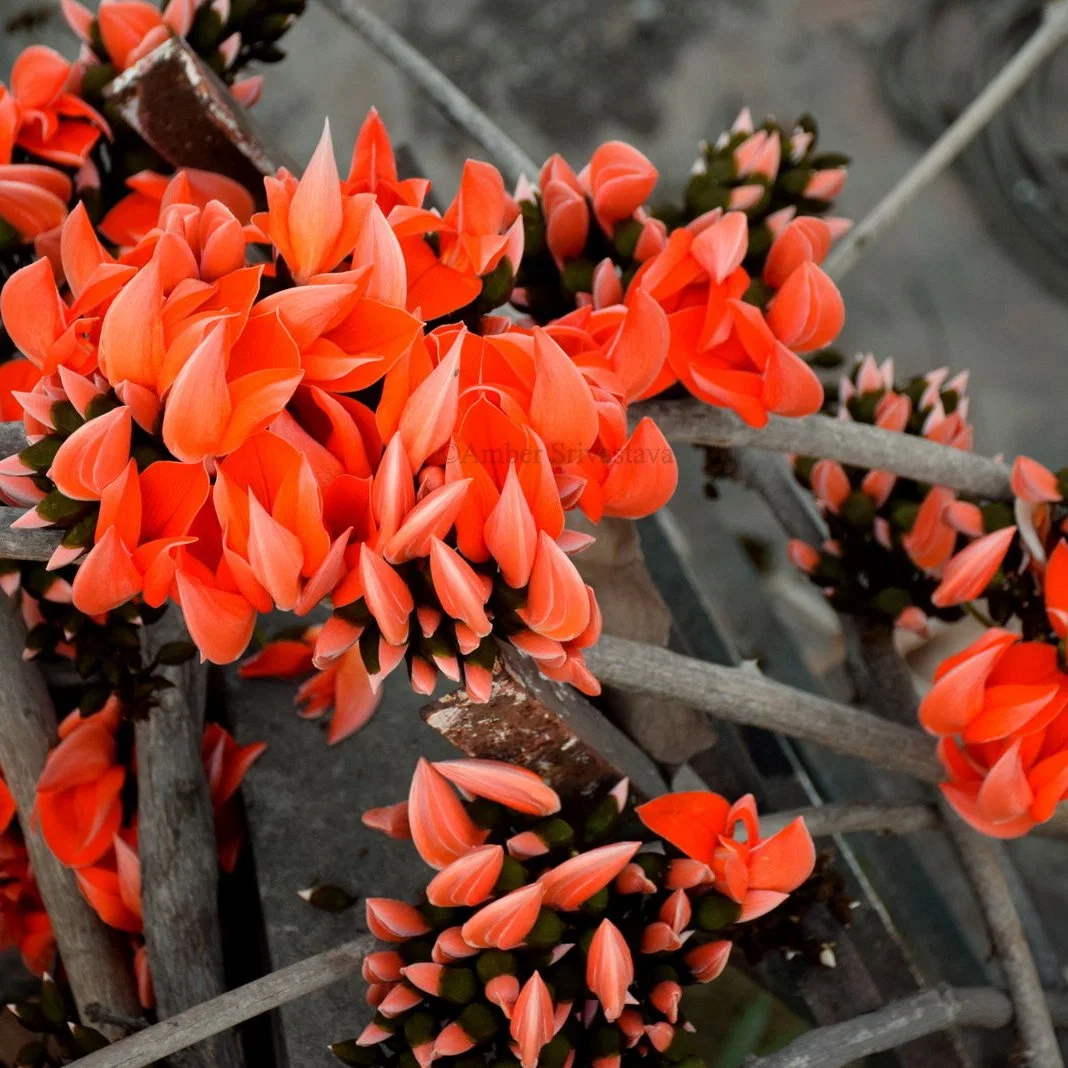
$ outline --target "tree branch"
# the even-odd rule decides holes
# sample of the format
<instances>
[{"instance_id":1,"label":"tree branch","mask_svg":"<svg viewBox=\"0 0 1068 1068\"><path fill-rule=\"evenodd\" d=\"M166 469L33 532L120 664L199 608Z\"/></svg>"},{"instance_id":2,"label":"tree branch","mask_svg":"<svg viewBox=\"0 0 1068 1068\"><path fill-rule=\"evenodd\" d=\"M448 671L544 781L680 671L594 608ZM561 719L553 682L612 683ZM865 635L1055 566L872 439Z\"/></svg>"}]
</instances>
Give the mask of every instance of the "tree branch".
<instances>
[{"instance_id":1,"label":"tree branch","mask_svg":"<svg viewBox=\"0 0 1068 1068\"><path fill-rule=\"evenodd\" d=\"M217 908L218 867L211 800L201 755L206 693L206 671L193 660L178 667L161 667L157 669L173 686L161 692L158 705L136 727L139 838L145 934L158 1010L162 1017L172 1017L225 991L222 945ZM224 1034L196 1049L188 1050L174 1064L191 1068L234 1068L244 1062L233 1034ZM177 608L171 608L158 623L144 629L144 657L150 661L164 643L189 640Z\"/></svg>"},{"instance_id":2,"label":"tree branch","mask_svg":"<svg viewBox=\"0 0 1068 1068\"><path fill-rule=\"evenodd\" d=\"M501 171L507 184L512 187L523 174L533 182L540 171L538 165L479 107L425 57L381 19L355 0L322 0L323 4L413 82L439 109L449 120L486 150L492 161Z\"/></svg>"},{"instance_id":3,"label":"tree branch","mask_svg":"<svg viewBox=\"0 0 1068 1068\"><path fill-rule=\"evenodd\" d=\"M969 495L998 498L1011 496L1009 467L997 460L945 446L918 436L901 434L870 425L836 420L822 415L793 418L770 415L768 425L759 429L748 426L730 410L705 405L695 400L654 400L631 406L629 415L632 425L644 416L652 417L669 441L724 447L744 445L763 450L832 459L859 467L884 470L925 483L941 485Z\"/></svg>"},{"instance_id":4,"label":"tree branch","mask_svg":"<svg viewBox=\"0 0 1068 1068\"><path fill-rule=\"evenodd\" d=\"M767 815L761 818L761 832L765 837L773 834L797 818L803 818L810 833L816 838L865 831L903 835L939 827L941 822L934 804L903 804L845 803L820 805Z\"/></svg>"},{"instance_id":5,"label":"tree branch","mask_svg":"<svg viewBox=\"0 0 1068 1068\"><path fill-rule=\"evenodd\" d=\"M977 897L988 926L997 955L1005 974L1015 1011L1015 1020L1025 1051L1024 1063L1037 1068L1063 1068L1063 1062L1038 972L993 842L966 826L946 803L942 802L944 821Z\"/></svg>"},{"instance_id":6,"label":"tree branch","mask_svg":"<svg viewBox=\"0 0 1068 1068\"><path fill-rule=\"evenodd\" d=\"M1000 1028L1008 1025L1013 1017L1012 1003L1003 993L990 988L941 988L920 993L844 1023L820 1028L803 1035L779 1052L750 1061L747 1068L843 1068L873 1054L893 1049L926 1035L952 1027ZM1068 1025L1068 1008L1062 995L1049 998L1059 1026Z\"/></svg>"},{"instance_id":7,"label":"tree branch","mask_svg":"<svg viewBox=\"0 0 1068 1068\"><path fill-rule=\"evenodd\" d=\"M764 677L755 666L725 667L693 659L670 651L603 635L598 644L584 653L590 668L603 684L684 701L720 719L780 732L933 784L942 780L943 772L930 740L917 730L887 722L870 713L788 687Z\"/></svg>"},{"instance_id":8,"label":"tree branch","mask_svg":"<svg viewBox=\"0 0 1068 1068\"><path fill-rule=\"evenodd\" d=\"M840 278L854 266L862 253L887 231L919 193L943 173L1036 71L1068 37L1068 4L1061 0L1045 4L1043 23L1005 66L922 157L861 222L834 248L823 267L835 279Z\"/></svg>"},{"instance_id":9,"label":"tree branch","mask_svg":"<svg viewBox=\"0 0 1068 1068\"><path fill-rule=\"evenodd\" d=\"M174 1016L76 1062L79 1068L142 1068L246 1021L359 972L364 956L374 945L374 940L368 935L275 972Z\"/></svg>"},{"instance_id":10,"label":"tree branch","mask_svg":"<svg viewBox=\"0 0 1068 1068\"><path fill-rule=\"evenodd\" d=\"M642 693L681 700L719 719L782 733L932 784L940 783L946 777L930 739L918 730L886 721L879 716L766 679L753 665L729 667L708 663L659 648L603 635L597 645L584 652L588 665L602 683ZM1034 832L1060 838L1068 837L1068 814L1062 809L1049 821L1037 827Z\"/></svg>"},{"instance_id":11,"label":"tree branch","mask_svg":"<svg viewBox=\"0 0 1068 1068\"><path fill-rule=\"evenodd\" d=\"M22 659L26 631L11 599L0 595L0 766L16 802L34 874L51 922L79 1011L85 1016L90 1005L99 1004L108 1010L132 1016L141 1014L132 973L121 934L106 928L82 897L73 874L56 859L39 833L31 828L37 781L50 748L55 744L57 724L53 706L37 666ZM121 1030L104 1026L100 1029L113 1038L123 1034Z\"/></svg>"}]
</instances>

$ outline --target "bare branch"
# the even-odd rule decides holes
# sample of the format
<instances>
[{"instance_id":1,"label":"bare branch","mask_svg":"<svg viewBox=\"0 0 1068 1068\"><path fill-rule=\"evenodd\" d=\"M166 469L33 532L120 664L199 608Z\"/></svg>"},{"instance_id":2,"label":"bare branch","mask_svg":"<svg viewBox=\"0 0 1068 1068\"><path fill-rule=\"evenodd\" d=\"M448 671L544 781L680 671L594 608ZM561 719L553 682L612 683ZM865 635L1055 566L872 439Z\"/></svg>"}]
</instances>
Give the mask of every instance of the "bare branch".
<instances>
[{"instance_id":1,"label":"bare branch","mask_svg":"<svg viewBox=\"0 0 1068 1068\"><path fill-rule=\"evenodd\" d=\"M78 1068L142 1068L251 1019L359 972L364 957L374 944L374 939L366 936L282 969L174 1016L76 1062Z\"/></svg>"},{"instance_id":2,"label":"bare branch","mask_svg":"<svg viewBox=\"0 0 1068 1068\"><path fill-rule=\"evenodd\" d=\"M726 667L693 659L670 651L603 635L598 644L585 652L590 668L602 683L647 694L674 698L688 703L720 719L780 732L930 783L941 781L943 773L931 741L917 730L887 722L867 712L785 686L764 677L755 666Z\"/></svg>"},{"instance_id":3,"label":"bare branch","mask_svg":"<svg viewBox=\"0 0 1068 1068\"><path fill-rule=\"evenodd\" d=\"M85 1012L90 1004L98 1003L109 1010L136 1017L140 1011L123 936L106 928L80 894L73 873L61 865L33 825L31 817L35 801L36 785L50 747L55 744L57 724L53 705L36 664L22 660L26 631L11 599L0 595L0 766L16 802L33 869L80 1012ZM111 1038L123 1033L120 1029L101 1027Z\"/></svg>"},{"instance_id":4,"label":"bare branch","mask_svg":"<svg viewBox=\"0 0 1068 1068\"><path fill-rule=\"evenodd\" d=\"M865 831L903 835L936 828L941 822L934 804L908 804L846 803L842 804L827 804L767 815L761 818L761 831L763 835L773 834L798 817L803 818L810 833L816 838Z\"/></svg>"},{"instance_id":5,"label":"bare branch","mask_svg":"<svg viewBox=\"0 0 1068 1068\"><path fill-rule=\"evenodd\" d=\"M918 436L901 434L871 425L840 421L819 414L795 419L771 415L765 428L750 427L730 410L708 406L694 400L654 400L630 407L632 425L644 416L652 417L669 441L724 447L744 445L764 450L833 459L855 466L889 471L924 483L942 485L962 493L995 498L1011 496L1009 467L997 460L945 446Z\"/></svg>"},{"instance_id":6,"label":"bare branch","mask_svg":"<svg viewBox=\"0 0 1068 1068\"><path fill-rule=\"evenodd\" d=\"M688 657L660 648L603 635L597 645L584 652L590 669L603 684L647 694L681 700L722 720L782 733L932 784L942 782L945 776L931 740L921 732L826 698L797 690L764 677L755 666L725 667ZM1035 827L1035 833L1061 838L1068 837L1068 812L1061 808L1050 821Z\"/></svg>"},{"instance_id":7,"label":"bare branch","mask_svg":"<svg viewBox=\"0 0 1068 1068\"><path fill-rule=\"evenodd\" d=\"M918 194L943 173L1036 71L1068 37L1068 4L1061 0L1045 4L1043 23L1005 66L922 157L861 222L835 248L824 264L825 270L834 278L839 279L854 266L860 256L891 226Z\"/></svg>"},{"instance_id":8,"label":"bare branch","mask_svg":"<svg viewBox=\"0 0 1068 1068\"><path fill-rule=\"evenodd\" d=\"M145 934L159 1015L169 1018L226 990L217 904L218 868L211 799L201 756L207 672L192 659L181 666L156 669L173 684L160 694L159 703L136 725L139 835ZM244 1062L232 1034L222 1034L214 1041L184 1052L175 1062L176 1068L232 1068ZM165 643L189 639L177 608L171 608L158 623L143 630L145 660L150 660Z\"/></svg>"},{"instance_id":9,"label":"bare branch","mask_svg":"<svg viewBox=\"0 0 1068 1068\"><path fill-rule=\"evenodd\" d=\"M1025 1049L1024 1063L1037 1068L1063 1068L1063 1062L1038 972L993 842L966 826L944 801L942 806L945 823L980 904L1008 984L1015 1011L1016 1025Z\"/></svg>"},{"instance_id":10,"label":"bare branch","mask_svg":"<svg viewBox=\"0 0 1068 1068\"><path fill-rule=\"evenodd\" d=\"M511 186L523 175L534 181L539 171L537 164L468 97L424 56L380 18L355 0L322 0L323 4L411 80L454 124L484 148Z\"/></svg>"},{"instance_id":11,"label":"bare branch","mask_svg":"<svg viewBox=\"0 0 1068 1068\"><path fill-rule=\"evenodd\" d=\"M952 1027L1002 1028L1012 1021L1012 1003L1003 993L990 988L941 988L920 993L844 1023L820 1028L803 1035L777 1053L748 1062L748 1068L843 1068L873 1054L893 1049L919 1038ZM1055 995L1049 999L1059 1027L1068 1024L1068 1008L1063 997Z\"/></svg>"}]
</instances>

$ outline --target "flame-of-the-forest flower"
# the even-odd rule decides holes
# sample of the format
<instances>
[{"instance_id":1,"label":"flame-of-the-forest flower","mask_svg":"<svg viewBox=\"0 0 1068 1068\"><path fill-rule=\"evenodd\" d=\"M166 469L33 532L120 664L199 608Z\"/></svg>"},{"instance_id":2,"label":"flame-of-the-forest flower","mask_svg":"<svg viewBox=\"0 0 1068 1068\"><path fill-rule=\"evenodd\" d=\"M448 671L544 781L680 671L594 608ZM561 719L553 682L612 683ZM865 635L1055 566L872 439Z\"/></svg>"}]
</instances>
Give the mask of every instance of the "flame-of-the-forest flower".
<instances>
[{"instance_id":1,"label":"flame-of-the-forest flower","mask_svg":"<svg viewBox=\"0 0 1068 1068\"><path fill-rule=\"evenodd\" d=\"M34 880L25 843L17 823L15 801L1 775L0 777L0 950L17 948L27 969L39 976L51 968L55 952L55 941L50 922Z\"/></svg>"},{"instance_id":2,"label":"flame-of-the-forest flower","mask_svg":"<svg viewBox=\"0 0 1068 1068\"><path fill-rule=\"evenodd\" d=\"M406 1055L418 1063L467 1054L482 1061L506 1058L529 1068L542 1064L616 1065L628 1052L656 1063L690 1063L697 1021L686 1021L681 1003L684 986L713 981L729 963L731 926L756 919L783 902L813 871L814 846L801 820L768 839L760 838L752 797L734 805L712 793L667 795L634 810L626 782L579 805L568 805L533 772L518 766L479 758L418 763L406 804L368 812L365 824L408 839L435 872L418 904L373 896L366 903L368 927L386 946L365 958L364 975L375 1017L357 1038L331 1047L345 1063L386 1064Z\"/></svg>"},{"instance_id":3,"label":"flame-of-the-forest flower","mask_svg":"<svg viewBox=\"0 0 1068 1068\"><path fill-rule=\"evenodd\" d=\"M884 471L851 467L829 459L799 458L794 461L798 478L814 495L828 525L830 537L821 548L792 542L789 557L825 590L838 609L924 633L930 617L953 621L961 615L957 605L974 598L995 574L1014 535L1012 510L999 503L963 499L944 487L929 487ZM971 446L966 372L950 378L945 368L896 384L892 359L878 364L871 353L859 358L840 382L836 398L827 405L827 413L845 421L855 421L965 449ZM775 267L775 256L768 256L768 269ZM816 221L802 218L793 226Z\"/></svg>"},{"instance_id":4,"label":"flame-of-the-forest flower","mask_svg":"<svg viewBox=\"0 0 1068 1068\"><path fill-rule=\"evenodd\" d=\"M657 394L677 380L705 403L734 409L749 425L764 426L770 413L798 416L817 412L823 401L823 389L813 370L796 353L825 347L837 336L844 319L844 306L835 286L817 264L831 244L829 239L816 245L804 242L782 262L785 279L765 309L747 299L752 280L742 265L748 242L748 223L744 213L715 211L672 233L664 250L643 264L632 283L651 295L668 313L670 340L666 364L645 395Z\"/></svg>"},{"instance_id":5,"label":"flame-of-the-forest flower","mask_svg":"<svg viewBox=\"0 0 1068 1068\"><path fill-rule=\"evenodd\" d=\"M8 89L0 84L0 163L11 163L13 150L17 148L40 160L63 166L77 168L83 164L101 136L109 131L106 122L78 93L81 70L48 47L34 44L23 50L13 64Z\"/></svg>"}]
</instances>

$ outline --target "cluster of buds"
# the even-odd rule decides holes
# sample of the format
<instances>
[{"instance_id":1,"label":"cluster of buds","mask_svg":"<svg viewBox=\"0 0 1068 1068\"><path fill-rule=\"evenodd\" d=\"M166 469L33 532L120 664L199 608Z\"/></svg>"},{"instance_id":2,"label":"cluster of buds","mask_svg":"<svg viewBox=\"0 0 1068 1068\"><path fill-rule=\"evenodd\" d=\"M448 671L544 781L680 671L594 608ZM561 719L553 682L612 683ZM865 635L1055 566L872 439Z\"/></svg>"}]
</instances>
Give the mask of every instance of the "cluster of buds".
<instances>
[{"instance_id":1,"label":"cluster of buds","mask_svg":"<svg viewBox=\"0 0 1068 1068\"><path fill-rule=\"evenodd\" d=\"M27 849L16 818L16 805L8 787L0 775L0 951L17 948L25 966L32 974L41 975L52 965L55 952L55 942L50 920L45 910L31 870Z\"/></svg>"},{"instance_id":2,"label":"cluster of buds","mask_svg":"<svg viewBox=\"0 0 1068 1068\"><path fill-rule=\"evenodd\" d=\"M732 805L714 793L670 794L634 809L625 781L604 795L562 812L560 799L535 773L513 765L472 758L432 763L419 761L407 802L366 813L364 822L397 838L411 838L421 857L437 872L417 905L378 897L366 901L368 927L390 946L365 958L364 973L375 1018L356 1039L331 1047L340 1060L351 1065L426 1065L443 1056L453 1063L612 1068L639 1056L649 1065L704 1065L695 1052L695 1025L683 1017L683 986L713 981L728 964L733 926L759 918L780 905L814 870L814 845L801 819L770 838L762 839L752 796Z\"/></svg>"},{"instance_id":3,"label":"cluster of buds","mask_svg":"<svg viewBox=\"0 0 1068 1068\"><path fill-rule=\"evenodd\" d=\"M827 522L831 537L818 549L798 540L789 544L791 561L821 586L839 611L925 633L930 617L951 621L961 617L960 575L951 562L956 552L974 544L987 545L983 537L1011 526L1012 510L999 503L961 500L944 487L931 487L882 471L845 466L834 460L800 457L793 461L798 480L813 493ZM970 450L973 430L968 422L967 373L950 377L944 368L896 385L892 359L879 364L870 354L858 359L851 372L843 377L828 413L842 420L862 423Z\"/></svg>"},{"instance_id":4,"label":"cluster of buds","mask_svg":"<svg viewBox=\"0 0 1068 1068\"><path fill-rule=\"evenodd\" d=\"M731 127L712 143L705 143L693 166L681 210L667 208L656 213L674 229L715 209L744 211L750 220L750 243L744 266L755 276L761 276L773 239L782 227L797 216L826 216L846 183L849 158L838 152L819 152L817 124L810 114L801 117L790 130L769 117L756 129L748 107L742 110ZM837 237L850 225L843 220L826 220Z\"/></svg>"},{"instance_id":5,"label":"cluster of buds","mask_svg":"<svg viewBox=\"0 0 1068 1068\"><path fill-rule=\"evenodd\" d=\"M146 1007L152 1004L152 988L142 934L141 877L137 843L136 776L133 723L116 698L109 699L100 711L88 717L75 710L60 723L58 746L50 752L36 787L35 819L47 846L61 863L72 869L84 898L107 925L129 934L141 1000ZM211 795L219 862L225 871L233 871L242 845L242 829L234 797L246 773L266 748L262 742L241 746L217 723L205 726L201 753Z\"/></svg>"},{"instance_id":6,"label":"cluster of buds","mask_svg":"<svg viewBox=\"0 0 1068 1068\"><path fill-rule=\"evenodd\" d=\"M39 992L6 1006L5 1011L28 1036L15 1055L14 1064L17 1068L55 1068L74 1063L109 1045L108 1040L97 1030L81 1023L69 990L46 973L42 980Z\"/></svg>"},{"instance_id":7,"label":"cluster of buds","mask_svg":"<svg viewBox=\"0 0 1068 1068\"><path fill-rule=\"evenodd\" d=\"M597 691L581 655L601 630L596 603L568 556L590 542L564 529L565 511L578 507L591 519L646 516L667 502L677 483L674 457L653 422L644 420L629 433L626 406L655 379L668 354L666 313L644 293L625 305L581 311L544 329L493 317L429 327L420 319L432 299L435 318L464 317L484 296L488 276L522 258L522 228L498 173L486 164L467 163L458 196L442 217L419 207L427 182L399 181L385 129L374 112L364 123L347 180L339 179L327 131L301 181L284 172L266 182L268 211L250 219L238 213L251 206L220 181L205 187L201 176L179 173L154 199L140 188L121 222L135 242L111 255L80 204L63 225L56 264L44 258L14 274L0 296L6 328L40 375L32 389L19 393L29 447L0 464L3 493L29 509L16 527L59 527L66 533L48 569L78 564L70 589L74 608L94 618L177 600L202 656L230 663L246 649L258 613L276 608L304 615L328 597L335 613L317 637L316 663L332 671L343 723L367 718L384 676L405 660L415 688L428 693L439 670L487 696L496 636L510 640L553 677ZM269 246L270 265L248 263L246 239ZM147 210L157 217L150 229L135 233Z\"/></svg>"}]
</instances>

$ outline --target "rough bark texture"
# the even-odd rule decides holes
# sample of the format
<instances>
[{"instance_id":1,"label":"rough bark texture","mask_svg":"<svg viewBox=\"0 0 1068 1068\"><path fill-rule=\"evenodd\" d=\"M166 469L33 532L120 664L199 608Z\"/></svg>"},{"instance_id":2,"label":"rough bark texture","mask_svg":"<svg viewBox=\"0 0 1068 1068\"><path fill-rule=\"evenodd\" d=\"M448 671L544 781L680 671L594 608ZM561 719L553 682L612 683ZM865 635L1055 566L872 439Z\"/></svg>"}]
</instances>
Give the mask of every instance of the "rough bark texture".
<instances>
[{"instance_id":1,"label":"rough bark texture","mask_svg":"<svg viewBox=\"0 0 1068 1068\"><path fill-rule=\"evenodd\" d=\"M192 660L181 666L158 669L175 685L161 693L160 702L136 729L139 794L139 842L142 871L142 898L146 938L159 1015L166 1018L200 1004L224 992L225 986L217 901L218 870L211 801L201 757L206 677L203 669ZM238 1068L243 1062L235 1037L228 1032L183 1053L171 1062L181 1068ZM163 643L186 639L186 633L176 609L171 609L158 624L145 630L145 656L149 659Z\"/></svg>"},{"instance_id":2,"label":"rough bark texture","mask_svg":"<svg viewBox=\"0 0 1068 1068\"><path fill-rule=\"evenodd\" d=\"M50 746L55 743L57 723L52 703L37 666L21 659L26 630L10 599L0 596L0 766L17 804L33 868L46 909L51 918L58 945L79 1011L85 1015L89 1005L98 1004L113 1012L134 1017L141 1013L123 936L105 927L80 894L73 873L58 863L38 832L29 832L36 784ZM119 1037L122 1031L113 1027L100 1026L111 1037Z\"/></svg>"},{"instance_id":3,"label":"rough bark texture","mask_svg":"<svg viewBox=\"0 0 1068 1068\"><path fill-rule=\"evenodd\" d=\"M593 545L573 559L586 582L596 591L606 634L666 648L672 624L671 613L652 580L645 562L636 526L632 521L608 518L595 526L577 517L570 524L597 537ZM717 737L706 716L681 702L658 699L610 687L604 691L604 700L614 720L654 759L665 764L680 764L713 745Z\"/></svg>"},{"instance_id":4,"label":"rough bark texture","mask_svg":"<svg viewBox=\"0 0 1068 1068\"><path fill-rule=\"evenodd\" d=\"M654 764L576 690L541 677L533 662L504 644L495 669L491 699L482 705L473 701L460 689L426 706L422 716L428 724L468 755L517 763L534 770L563 796L586 796L603 787L614 785L623 775L630 778L634 790L647 797L662 793L666 787Z\"/></svg>"},{"instance_id":5,"label":"rough bark texture","mask_svg":"<svg viewBox=\"0 0 1068 1068\"><path fill-rule=\"evenodd\" d=\"M842 616L843 630L850 647L849 666L859 702L888 719L907 726L917 726L918 699L911 672L895 647L893 627L864 619Z\"/></svg>"},{"instance_id":6,"label":"rough bark texture","mask_svg":"<svg viewBox=\"0 0 1068 1068\"><path fill-rule=\"evenodd\" d=\"M227 175L242 184L260 200L263 196L263 176L275 174L276 167L253 130L246 115L224 85L181 38L172 38L117 77L105 90L106 99L141 137L171 164L210 170Z\"/></svg>"}]
</instances>

